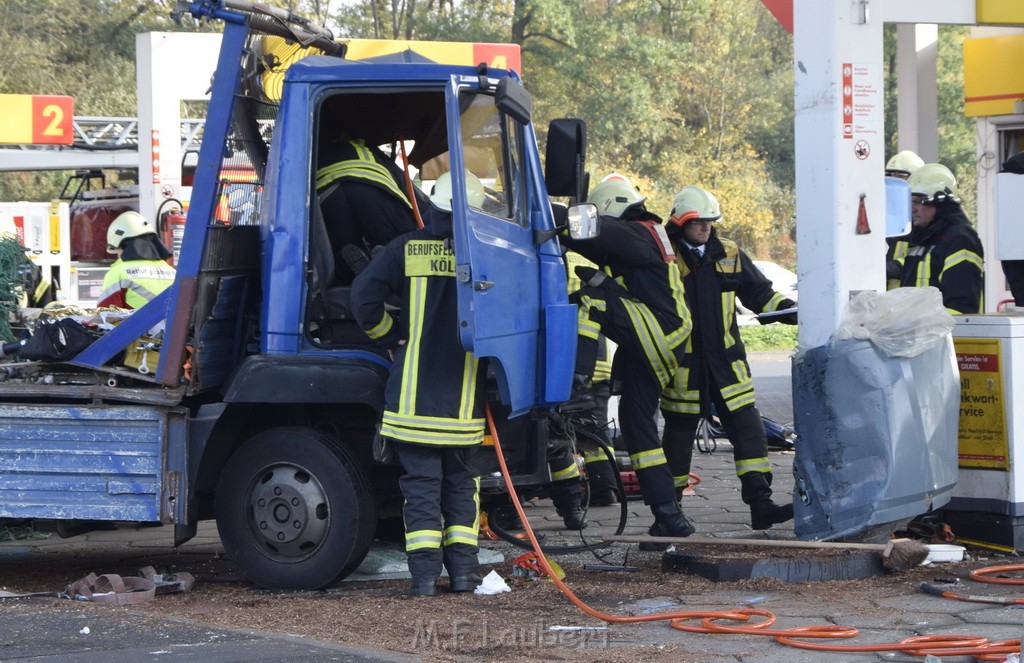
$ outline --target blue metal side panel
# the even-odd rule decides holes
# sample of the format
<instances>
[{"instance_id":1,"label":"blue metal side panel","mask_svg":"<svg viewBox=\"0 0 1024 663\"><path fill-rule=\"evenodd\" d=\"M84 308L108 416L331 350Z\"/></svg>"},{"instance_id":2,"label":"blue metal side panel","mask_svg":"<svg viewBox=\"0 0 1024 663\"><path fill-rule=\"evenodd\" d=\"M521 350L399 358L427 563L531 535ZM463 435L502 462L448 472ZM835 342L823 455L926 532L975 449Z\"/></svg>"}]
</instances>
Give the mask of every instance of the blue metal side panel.
<instances>
[{"instance_id":1,"label":"blue metal side panel","mask_svg":"<svg viewBox=\"0 0 1024 663\"><path fill-rule=\"evenodd\" d=\"M167 410L148 407L108 406L68 406L0 405L0 517L12 518L64 519L154 522L161 520L163 462L168 416Z\"/></svg>"}]
</instances>

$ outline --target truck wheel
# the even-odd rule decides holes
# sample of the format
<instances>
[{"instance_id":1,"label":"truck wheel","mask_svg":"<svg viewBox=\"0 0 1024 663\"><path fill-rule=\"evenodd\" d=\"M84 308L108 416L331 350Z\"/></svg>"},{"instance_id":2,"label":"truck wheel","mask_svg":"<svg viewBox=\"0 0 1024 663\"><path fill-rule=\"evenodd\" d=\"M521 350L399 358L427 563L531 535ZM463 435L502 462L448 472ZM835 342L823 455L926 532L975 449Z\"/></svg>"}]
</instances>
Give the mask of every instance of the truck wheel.
<instances>
[{"instance_id":1,"label":"truck wheel","mask_svg":"<svg viewBox=\"0 0 1024 663\"><path fill-rule=\"evenodd\" d=\"M374 539L376 516L374 493L364 469L350 450L331 436L303 427L283 427L266 431L255 436L235 451L223 469L215 495L216 520L225 550L251 581L266 588L300 590L317 589L331 584L352 572L362 562Z\"/></svg>"}]
</instances>

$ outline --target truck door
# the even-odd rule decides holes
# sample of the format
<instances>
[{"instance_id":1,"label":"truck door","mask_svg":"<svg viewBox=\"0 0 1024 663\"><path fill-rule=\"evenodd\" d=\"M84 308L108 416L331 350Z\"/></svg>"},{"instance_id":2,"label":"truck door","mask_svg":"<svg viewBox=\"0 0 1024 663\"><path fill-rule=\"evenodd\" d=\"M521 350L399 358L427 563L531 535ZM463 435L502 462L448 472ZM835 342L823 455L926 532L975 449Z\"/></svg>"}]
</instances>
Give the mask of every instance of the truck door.
<instances>
[{"instance_id":1,"label":"truck door","mask_svg":"<svg viewBox=\"0 0 1024 663\"><path fill-rule=\"evenodd\" d=\"M528 183L538 184L526 157L536 159L536 149L528 150L526 140L533 140L531 128L498 110L493 96L476 88L477 79L453 76L446 95L450 166L453 185L454 234L459 301L460 333L463 346L480 357L496 357L501 366L494 366L504 393L514 412L520 412L542 401L538 384L538 353L541 331L540 262L531 227L531 205L537 206L538 192L528 190ZM466 192L466 170L478 176L485 188L485 201L478 207L470 207Z\"/></svg>"}]
</instances>

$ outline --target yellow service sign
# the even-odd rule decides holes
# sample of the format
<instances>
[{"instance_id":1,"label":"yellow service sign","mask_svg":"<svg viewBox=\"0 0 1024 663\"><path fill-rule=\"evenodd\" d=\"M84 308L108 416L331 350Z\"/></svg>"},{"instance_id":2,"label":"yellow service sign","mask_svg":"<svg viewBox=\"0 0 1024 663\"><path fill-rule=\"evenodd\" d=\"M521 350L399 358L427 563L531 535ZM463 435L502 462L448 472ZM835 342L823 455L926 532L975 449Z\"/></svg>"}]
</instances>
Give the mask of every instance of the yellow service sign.
<instances>
[{"instance_id":1,"label":"yellow service sign","mask_svg":"<svg viewBox=\"0 0 1024 663\"><path fill-rule=\"evenodd\" d=\"M976 18L979 25L991 24L1004 25L1024 25L1024 4L1019 0L976 0Z\"/></svg>"},{"instance_id":2,"label":"yellow service sign","mask_svg":"<svg viewBox=\"0 0 1024 663\"><path fill-rule=\"evenodd\" d=\"M964 40L964 78L965 114L969 117L1016 114L1018 101L1024 99L1024 69L1014 65L1024 59L1024 33Z\"/></svg>"},{"instance_id":3,"label":"yellow service sign","mask_svg":"<svg viewBox=\"0 0 1024 663\"><path fill-rule=\"evenodd\" d=\"M961 379L961 396L959 426L959 467L1009 470L1009 452L1006 422L1001 361L1001 340L995 339L955 338L954 343Z\"/></svg>"},{"instance_id":4,"label":"yellow service sign","mask_svg":"<svg viewBox=\"0 0 1024 663\"><path fill-rule=\"evenodd\" d=\"M60 144L71 145L74 139L72 126L73 114L73 98L68 96L0 94L0 144Z\"/></svg>"}]
</instances>

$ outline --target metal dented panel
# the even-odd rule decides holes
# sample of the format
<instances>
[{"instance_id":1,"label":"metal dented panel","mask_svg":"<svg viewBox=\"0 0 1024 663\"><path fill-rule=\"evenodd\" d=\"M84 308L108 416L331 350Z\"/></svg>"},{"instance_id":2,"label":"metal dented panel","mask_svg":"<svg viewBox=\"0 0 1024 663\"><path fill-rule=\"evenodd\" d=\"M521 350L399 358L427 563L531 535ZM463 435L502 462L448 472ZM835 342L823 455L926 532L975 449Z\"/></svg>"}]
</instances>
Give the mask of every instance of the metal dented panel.
<instances>
[{"instance_id":1,"label":"metal dented panel","mask_svg":"<svg viewBox=\"0 0 1024 663\"><path fill-rule=\"evenodd\" d=\"M155 522L161 520L162 479L164 470L164 453L169 425L184 426L184 416L179 412L162 408L131 406L12 405L3 403L0 407L0 517Z\"/></svg>"}]
</instances>

